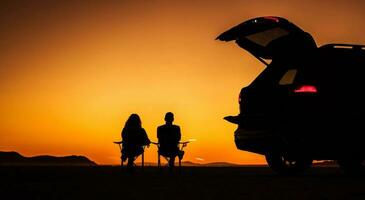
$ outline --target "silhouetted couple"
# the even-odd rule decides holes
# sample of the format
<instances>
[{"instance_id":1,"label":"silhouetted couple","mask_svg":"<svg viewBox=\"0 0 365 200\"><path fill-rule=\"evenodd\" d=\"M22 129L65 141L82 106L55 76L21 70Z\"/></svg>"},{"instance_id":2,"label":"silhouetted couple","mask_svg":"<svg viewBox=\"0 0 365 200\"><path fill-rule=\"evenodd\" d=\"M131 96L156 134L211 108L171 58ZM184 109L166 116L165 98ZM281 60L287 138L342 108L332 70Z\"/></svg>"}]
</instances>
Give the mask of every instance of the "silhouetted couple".
<instances>
[{"instance_id":1,"label":"silhouetted couple","mask_svg":"<svg viewBox=\"0 0 365 200\"><path fill-rule=\"evenodd\" d=\"M149 146L151 142L148 137L146 131L142 128L142 124L140 118L137 114L132 114L126 122L124 127L122 131L123 148L122 153L122 157L123 161L128 160L127 167L130 169L132 169L134 165L134 161L137 157L143 153L145 146ZM177 156L182 159L184 152L179 149L179 144L181 137L180 127L176 125L173 125L174 117L173 113L169 112L165 114L165 124L157 128L157 135L159 146L158 154L168 158L170 170L174 166L175 158Z\"/></svg>"}]
</instances>

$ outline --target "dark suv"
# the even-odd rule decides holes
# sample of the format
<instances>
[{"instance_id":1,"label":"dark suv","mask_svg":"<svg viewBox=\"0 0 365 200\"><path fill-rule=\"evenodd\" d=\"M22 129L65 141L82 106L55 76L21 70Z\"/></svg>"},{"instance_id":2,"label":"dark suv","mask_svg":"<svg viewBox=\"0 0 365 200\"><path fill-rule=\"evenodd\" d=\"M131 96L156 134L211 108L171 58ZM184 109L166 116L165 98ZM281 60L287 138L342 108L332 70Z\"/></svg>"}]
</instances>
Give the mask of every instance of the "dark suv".
<instances>
[{"instance_id":1,"label":"dark suv","mask_svg":"<svg viewBox=\"0 0 365 200\"><path fill-rule=\"evenodd\" d=\"M219 35L217 39L223 41L234 41L242 48L248 51L267 66L261 74L248 86L242 89L239 97L240 115L224 117L227 121L237 124L238 128L235 132L235 142L238 149L265 155L268 165L274 170L280 173L298 173L311 166L313 160L336 160L342 168L349 171L362 171L365 158L365 143L364 138L365 130L365 78L363 72L365 65L365 46L345 44L328 44L318 48L311 35L285 19L278 17L258 17L244 22Z\"/></svg>"}]
</instances>

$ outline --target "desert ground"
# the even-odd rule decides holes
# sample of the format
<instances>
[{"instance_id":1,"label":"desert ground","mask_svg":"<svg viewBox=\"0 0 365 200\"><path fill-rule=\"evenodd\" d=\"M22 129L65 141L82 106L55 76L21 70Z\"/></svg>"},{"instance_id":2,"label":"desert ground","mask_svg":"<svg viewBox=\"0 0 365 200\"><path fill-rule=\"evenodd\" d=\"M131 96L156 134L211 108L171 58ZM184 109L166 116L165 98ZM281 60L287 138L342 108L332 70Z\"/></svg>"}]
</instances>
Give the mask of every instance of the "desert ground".
<instances>
[{"instance_id":1,"label":"desert ground","mask_svg":"<svg viewBox=\"0 0 365 200\"><path fill-rule=\"evenodd\" d=\"M35 199L153 199L217 199L221 200L228 199L347 199L365 199L365 177L345 175L338 167L315 167L309 170L305 174L297 176L281 176L274 173L268 168L264 166L230 167L184 167L179 171L171 174L165 169L160 170L155 167L146 167L143 171L139 169L133 174L129 174L124 170L116 166L72 167L0 167L1 178L0 185L0 199L22 199L26 200Z\"/></svg>"}]
</instances>

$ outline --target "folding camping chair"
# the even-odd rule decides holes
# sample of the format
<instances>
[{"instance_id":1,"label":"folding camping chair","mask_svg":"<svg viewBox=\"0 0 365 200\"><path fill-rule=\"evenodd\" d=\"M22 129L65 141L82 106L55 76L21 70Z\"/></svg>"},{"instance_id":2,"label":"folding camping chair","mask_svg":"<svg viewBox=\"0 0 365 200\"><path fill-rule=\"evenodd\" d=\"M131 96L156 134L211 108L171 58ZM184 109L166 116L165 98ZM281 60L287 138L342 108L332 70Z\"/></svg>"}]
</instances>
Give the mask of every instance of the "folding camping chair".
<instances>
[{"instance_id":1,"label":"folding camping chair","mask_svg":"<svg viewBox=\"0 0 365 200\"><path fill-rule=\"evenodd\" d=\"M184 142L180 142L178 143L179 147L178 150L179 148L178 156L177 154L178 159L179 167L181 167L181 162L183 158L184 153L183 149L187 146L188 143L190 143L190 141L186 141ZM158 148L158 158L157 162L159 169L161 166L161 155L169 164L169 157L167 156L163 156L165 155L160 154L160 144L155 142L150 142L153 144L157 146Z\"/></svg>"},{"instance_id":2,"label":"folding camping chair","mask_svg":"<svg viewBox=\"0 0 365 200\"><path fill-rule=\"evenodd\" d=\"M123 141L114 141L113 143L117 144L119 147L121 154L121 164L122 168L124 166L123 151ZM144 151L146 146L143 146L143 151L141 155L141 167L144 168ZM136 159L138 157L137 155Z\"/></svg>"}]
</instances>

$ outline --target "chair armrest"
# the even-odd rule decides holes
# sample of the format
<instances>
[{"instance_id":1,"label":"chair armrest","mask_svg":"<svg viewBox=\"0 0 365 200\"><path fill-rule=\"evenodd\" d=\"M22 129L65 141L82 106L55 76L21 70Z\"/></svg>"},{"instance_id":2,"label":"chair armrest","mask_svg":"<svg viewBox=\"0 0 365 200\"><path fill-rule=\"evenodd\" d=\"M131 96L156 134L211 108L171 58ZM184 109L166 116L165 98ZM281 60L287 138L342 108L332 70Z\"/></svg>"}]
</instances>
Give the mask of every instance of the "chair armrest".
<instances>
[{"instance_id":1,"label":"chair armrest","mask_svg":"<svg viewBox=\"0 0 365 200\"><path fill-rule=\"evenodd\" d=\"M187 144L191 142L189 141L185 141L183 142L179 142L179 144L187 145Z\"/></svg>"},{"instance_id":2,"label":"chair armrest","mask_svg":"<svg viewBox=\"0 0 365 200\"><path fill-rule=\"evenodd\" d=\"M153 145L159 146L159 143L157 142L152 142L151 140L151 144L155 144Z\"/></svg>"}]
</instances>

